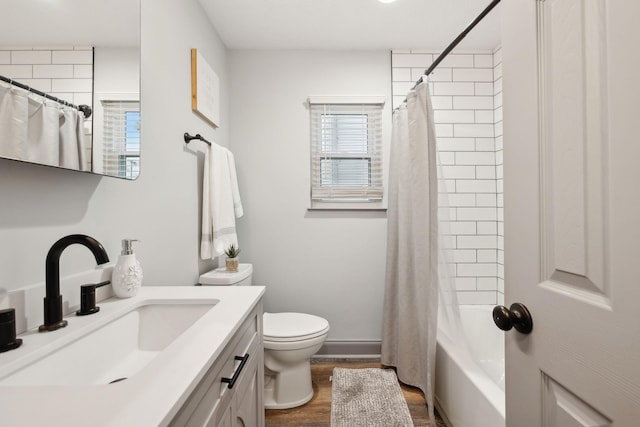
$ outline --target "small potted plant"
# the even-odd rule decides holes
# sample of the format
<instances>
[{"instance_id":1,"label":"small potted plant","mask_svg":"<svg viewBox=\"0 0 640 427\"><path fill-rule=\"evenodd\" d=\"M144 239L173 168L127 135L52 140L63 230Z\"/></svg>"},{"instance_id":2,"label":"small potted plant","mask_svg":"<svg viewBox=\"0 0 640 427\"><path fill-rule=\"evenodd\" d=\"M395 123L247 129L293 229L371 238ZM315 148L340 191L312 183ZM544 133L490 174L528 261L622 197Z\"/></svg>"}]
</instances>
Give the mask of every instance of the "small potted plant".
<instances>
[{"instance_id":1,"label":"small potted plant","mask_svg":"<svg viewBox=\"0 0 640 427\"><path fill-rule=\"evenodd\" d=\"M232 243L225 251L225 255L227 256L226 263L226 270L230 272L237 272L239 263L238 256L241 250Z\"/></svg>"}]
</instances>

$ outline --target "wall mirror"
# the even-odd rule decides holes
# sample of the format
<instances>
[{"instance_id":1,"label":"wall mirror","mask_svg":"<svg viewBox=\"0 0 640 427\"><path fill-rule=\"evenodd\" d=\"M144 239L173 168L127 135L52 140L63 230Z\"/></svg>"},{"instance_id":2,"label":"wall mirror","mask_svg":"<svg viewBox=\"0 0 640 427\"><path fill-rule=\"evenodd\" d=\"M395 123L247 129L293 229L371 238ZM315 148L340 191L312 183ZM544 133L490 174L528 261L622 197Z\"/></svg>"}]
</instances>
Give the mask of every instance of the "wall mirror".
<instances>
[{"instance_id":1,"label":"wall mirror","mask_svg":"<svg viewBox=\"0 0 640 427\"><path fill-rule=\"evenodd\" d=\"M140 0L0 0L4 18L0 30L0 131L0 157L127 179L136 179L140 172L140 17ZM90 106L91 114L79 112L77 106ZM54 99L43 97L43 92Z\"/></svg>"}]
</instances>

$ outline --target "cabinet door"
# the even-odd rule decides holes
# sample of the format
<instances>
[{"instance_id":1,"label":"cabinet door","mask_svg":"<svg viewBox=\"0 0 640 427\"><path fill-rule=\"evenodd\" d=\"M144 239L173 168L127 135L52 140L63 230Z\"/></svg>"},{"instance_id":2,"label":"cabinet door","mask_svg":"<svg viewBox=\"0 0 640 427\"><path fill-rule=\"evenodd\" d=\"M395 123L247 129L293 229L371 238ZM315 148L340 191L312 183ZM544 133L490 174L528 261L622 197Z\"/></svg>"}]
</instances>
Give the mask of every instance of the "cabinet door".
<instances>
[{"instance_id":1,"label":"cabinet door","mask_svg":"<svg viewBox=\"0 0 640 427\"><path fill-rule=\"evenodd\" d=\"M217 427L232 427L232 423L231 406L229 406L226 410L224 414L216 426Z\"/></svg>"},{"instance_id":2,"label":"cabinet door","mask_svg":"<svg viewBox=\"0 0 640 427\"><path fill-rule=\"evenodd\" d=\"M263 393L259 386L261 371L258 367L261 362L260 358L254 356L254 359L248 368L245 377L239 386L232 405L234 408L233 427L252 427L261 425L261 417L259 411L263 411L262 405L258 405L261 401L259 393Z\"/></svg>"}]
</instances>

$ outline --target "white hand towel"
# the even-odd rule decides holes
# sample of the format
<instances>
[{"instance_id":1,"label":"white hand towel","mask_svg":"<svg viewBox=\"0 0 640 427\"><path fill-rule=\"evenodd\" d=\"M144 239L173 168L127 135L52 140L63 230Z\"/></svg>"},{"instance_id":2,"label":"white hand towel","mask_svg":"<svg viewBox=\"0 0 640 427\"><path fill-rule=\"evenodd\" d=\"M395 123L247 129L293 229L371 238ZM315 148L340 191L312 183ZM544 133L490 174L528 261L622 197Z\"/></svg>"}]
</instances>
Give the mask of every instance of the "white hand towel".
<instances>
[{"instance_id":1,"label":"white hand towel","mask_svg":"<svg viewBox=\"0 0 640 427\"><path fill-rule=\"evenodd\" d=\"M228 150L227 150L229 173L230 171L230 181L231 185L232 195L235 217L239 218L243 216L243 208L240 196L238 184L236 171L235 160L234 156L232 152Z\"/></svg>"},{"instance_id":2,"label":"white hand towel","mask_svg":"<svg viewBox=\"0 0 640 427\"><path fill-rule=\"evenodd\" d=\"M77 135L77 125L78 119L77 110L69 107L62 108L62 117L59 132L59 136L60 140L59 149L60 166L64 168L79 169L80 165Z\"/></svg>"},{"instance_id":3,"label":"white hand towel","mask_svg":"<svg viewBox=\"0 0 640 427\"><path fill-rule=\"evenodd\" d=\"M230 245L238 246L235 219L238 213L243 214L235 177L235 165L231 154L227 149L212 142L206 153L203 180L203 207L202 224L201 255L202 259L214 258L223 254ZM231 163L233 163L233 180L232 176Z\"/></svg>"}]
</instances>

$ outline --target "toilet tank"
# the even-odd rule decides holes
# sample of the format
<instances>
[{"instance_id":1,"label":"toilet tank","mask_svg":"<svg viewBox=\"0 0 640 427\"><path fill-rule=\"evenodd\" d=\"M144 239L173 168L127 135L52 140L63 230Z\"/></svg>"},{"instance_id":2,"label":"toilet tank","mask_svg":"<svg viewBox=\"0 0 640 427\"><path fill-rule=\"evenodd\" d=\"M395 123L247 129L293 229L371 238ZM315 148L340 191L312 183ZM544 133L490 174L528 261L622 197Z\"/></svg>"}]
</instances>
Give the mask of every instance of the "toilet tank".
<instances>
[{"instance_id":1,"label":"toilet tank","mask_svg":"<svg viewBox=\"0 0 640 427\"><path fill-rule=\"evenodd\" d=\"M199 279L199 283L202 285L225 286L248 286L252 285L252 264L247 264L239 263L237 272L228 272L225 267L221 267L202 274Z\"/></svg>"}]
</instances>

